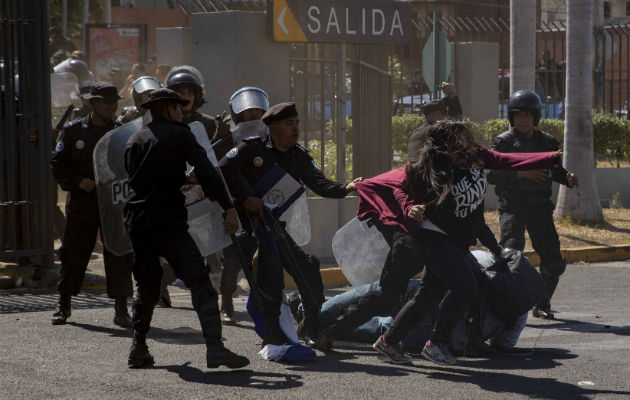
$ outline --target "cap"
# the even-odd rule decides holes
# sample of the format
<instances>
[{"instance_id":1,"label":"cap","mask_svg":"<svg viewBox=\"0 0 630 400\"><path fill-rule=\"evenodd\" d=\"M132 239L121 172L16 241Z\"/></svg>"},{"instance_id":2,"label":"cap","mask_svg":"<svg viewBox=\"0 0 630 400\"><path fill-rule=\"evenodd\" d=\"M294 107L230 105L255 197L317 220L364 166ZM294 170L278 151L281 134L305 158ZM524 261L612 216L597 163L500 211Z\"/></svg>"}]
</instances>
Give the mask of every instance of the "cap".
<instances>
[{"instance_id":1,"label":"cap","mask_svg":"<svg viewBox=\"0 0 630 400\"><path fill-rule=\"evenodd\" d=\"M149 109L158 102L162 102L167 101L182 104L180 105L185 105L189 103L189 101L182 98L178 93L173 90L166 88L161 88L152 91L149 95L149 100L141 104L142 107Z\"/></svg>"},{"instance_id":2,"label":"cap","mask_svg":"<svg viewBox=\"0 0 630 400\"><path fill-rule=\"evenodd\" d=\"M290 118L294 118L298 116L298 113L294 102L286 102L277 104L269 108L269 109L262 117L263 122L267 125L269 125L274 122L277 121Z\"/></svg>"},{"instance_id":3,"label":"cap","mask_svg":"<svg viewBox=\"0 0 630 400\"><path fill-rule=\"evenodd\" d=\"M91 85L89 94L83 96L84 99L93 99L97 98L110 101L117 101L123 98L118 95L118 90L114 84L107 82L98 82Z\"/></svg>"},{"instance_id":4,"label":"cap","mask_svg":"<svg viewBox=\"0 0 630 400\"><path fill-rule=\"evenodd\" d=\"M439 100L434 100L423 104L421 109L423 114L427 116L433 112L438 111L439 111L445 114L448 112L446 106Z\"/></svg>"}]
</instances>

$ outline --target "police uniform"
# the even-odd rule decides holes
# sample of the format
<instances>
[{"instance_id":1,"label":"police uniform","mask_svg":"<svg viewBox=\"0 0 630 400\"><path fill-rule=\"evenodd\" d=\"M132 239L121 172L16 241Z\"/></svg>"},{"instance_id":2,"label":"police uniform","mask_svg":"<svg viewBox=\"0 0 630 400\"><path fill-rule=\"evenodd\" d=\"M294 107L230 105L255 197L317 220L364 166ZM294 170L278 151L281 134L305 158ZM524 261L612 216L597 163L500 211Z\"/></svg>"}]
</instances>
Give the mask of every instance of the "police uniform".
<instances>
[{"instance_id":1,"label":"police uniform","mask_svg":"<svg viewBox=\"0 0 630 400\"><path fill-rule=\"evenodd\" d=\"M198 315L207 348L207 358L208 368L224 365L234 368L250 364L247 359L230 352L222 345L217 292L212 286L200 252L188 230L185 197L180 189L186 182L185 174L187 162L195 168L195 174L207 197L217 200L224 210L232 208L233 204L217 171L208 159L205 150L197 142L189 127L185 124L167 120L159 116L152 115L153 121L139 130L129 139L125 152L125 168L129 174L129 185L134 190L124 209L124 219L135 253L133 272L138 288L137 297L133 307L134 342L129 359L130 366L140 367L154 363L146 345L146 334L149 329L154 307L159 298L162 273L159 257L164 257L191 292L193 306ZM157 89L150 94L149 101L141 105L149 110L157 102L164 101L187 104L176 92L168 89Z\"/></svg>"},{"instance_id":2,"label":"police uniform","mask_svg":"<svg viewBox=\"0 0 630 400\"><path fill-rule=\"evenodd\" d=\"M269 137L245 139L243 143L229 151L219 162L229 187L236 200L243 227L250 232L253 228L243 207L243 201L250 196L257 197L253 188L270 170L274 165L278 165L294 179L306 186L322 197L341 198L347 196L346 184L332 181L326 178L317 166L305 147L298 144L287 151L279 151L274 146L271 134ZM319 260L305 253L287 236L301 272L291 270L294 266L289 263L283 263L282 266L295 280L303 300L309 327L305 327L305 333L313 338L316 332L316 316L318 307L324 301L322 280L319 268ZM260 256L257 278L263 296L265 325L265 338L263 343L280 344L274 342L275 328L271 325L277 325L277 319L280 313L280 301L282 294L282 271L275 270L273 265ZM293 103L282 103L270 108L263 117L263 121L268 125L275 121L297 116L297 112ZM258 236L259 250L263 252L269 249Z\"/></svg>"},{"instance_id":3,"label":"police uniform","mask_svg":"<svg viewBox=\"0 0 630 400\"><path fill-rule=\"evenodd\" d=\"M67 191L66 214L67 222L59 254L61 262L60 278L58 283L60 295L60 307L70 311L70 296L78 294L84 279L86 269L95 245L96 237L100 222L96 188L87 193L78 187L83 178L94 180L93 151L96 144L105 134L117 126L112 120L105 126L94 126L89 116L66 124L60 134L51 162L52 174L63 190ZM127 317L126 298L132 295L133 291L131 276L131 255L117 257L103 247L103 252L108 296L117 300L116 309L117 317ZM100 84L92 87L91 97L113 96L113 91L117 98L116 87ZM63 323L60 318L56 323Z\"/></svg>"},{"instance_id":4,"label":"police uniform","mask_svg":"<svg viewBox=\"0 0 630 400\"><path fill-rule=\"evenodd\" d=\"M537 305L543 309L550 309L550 300L559 281L559 277L565 270L566 264L561 255L559 238L554 224L553 215L554 205L551 199L553 181L567 185L567 171L561 167L548 171L545 179L539 183L524 179L516 179L517 171L489 171L488 181L496 186L495 191L499 198L499 207L501 231L500 243L503 247L523 250L525 245L524 232L527 228L534 249L539 255L541 259L540 271L545 283L546 296ZM532 138L524 138L511 129L494 138L494 151L525 153L557 151L560 144L551 135L535 128Z\"/></svg>"},{"instance_id":5,"label":"police uniform","mask_svg":"<svg viewBox=\"0 0 630 400\"><path fill-rule=\"evenodd\" d=\"M71 120L80 119L88 116L92 109L89 105L82 104L80 108L74 108L71 115ZM93 81L83 81L79 86L79 91L77 94L79 98L82 98L90 93L91 87L94 83Z\"/></svg>"}]
</instances>

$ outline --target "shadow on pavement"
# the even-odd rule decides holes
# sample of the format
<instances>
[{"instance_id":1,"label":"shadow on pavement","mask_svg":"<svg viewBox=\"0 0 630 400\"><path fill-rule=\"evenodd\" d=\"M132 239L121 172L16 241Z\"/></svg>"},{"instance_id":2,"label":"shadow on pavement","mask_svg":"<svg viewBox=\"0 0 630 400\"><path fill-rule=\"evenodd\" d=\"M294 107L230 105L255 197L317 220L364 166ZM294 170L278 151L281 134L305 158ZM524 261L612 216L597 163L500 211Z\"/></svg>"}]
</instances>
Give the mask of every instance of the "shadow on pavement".
<instances>
[{"instance_id":1,"label":"shadow on pavement","mask_svg":"<svg viewBox=\"0 0 630 400\"><path fill-rule=\"evenodd\" d=\"M614 395L630 395L629 391L623 391L588 389L583 388L577 385L561 382L551 378L529 377L496 372L480 371L454 367L450 369L433 364L429 367L434 371L426 373L426 378L460 383L468 383L476 385L481 389L496 393L512 393L538 399L563 400L567 399L578 400L589 400L595 395L609 394Z\"/></svg>"},{"instance_id":2,"label":"shadow on pavement","mask_svg":"<svg viewBox=\"0 0 630 400\"><path fill-rule=\"evenodd\" d=\"M151 339L161 343L187 345L205 345L201 330L188 327L179 327L171 329L164 329L155 327L151 327L147 335L147 339ZM114 337L127 337L131 339L132 335L131 329L118 328L81 323L68 320L67 324L90 331L109 334Z\"/></svg>"},{"instance_id":3,"label":"shadow on pavement","mask_svg":"<svg viewBox=\"0 0 630 400\"><path fill-rule=\"evenodd\" d=\"M536 347L532 354L531 349L526 349L522 348L518 353L510 354L504 354L496 353L487 358L457 358L457 365L472 368L477 368L497 370L508 370L512 369L525 370L533 370L552 369L562 364L557 360L565 360L577 358L579 355L573 354L568 350L559 348L546 348Z\"/></svg>"},{"instance_id":4,"label":"shadow on pavement","mask_svg":"<svg viewBox=\"0 0 630 400\"><path fill-rule=\"evenodd\" d=\"M302 375L254 371L245 369L228 371L216 371L208 370L204 371L190 366L190 361L181 365L161 366L153 367L153 369L164 369L170 372L178 374L181 379L188 382L225 386L255 388L260 389L275 390L290 389L303 386Z\"/></svg>"},{"instance_id":5,"label":"shadow on pavement","mask_svg":"<svg viewBox=\"0 0 630 400\"><path fill-rule=\"evenodd\" d=\"M613 326L605 324L600 324L582 321L556 318L557 319L551 320L548 324L536 325L527 325L530 327L541 329L557 329L563 331L569 331L585 333L611 333L624 336L630 336L630 326Z\"/></svg>"},{"instance_id":6,"label":"shadow on pavement","mask_svg":"<svg viewBox=\"0 0 630 400\"><path fill-rule=\"evenodd\" d=\"M345 361L357 359L360 356L365 356L365 352L345 352L327 351L324 357L319 357L316 361L305 364L291 364L287 366L287 370L329 373L355 373L360 372L376 376L392 377L405 376L417 372L412 365L398 365L386 363L377 359L377 353L374 351L374 360L367 364L354 363Z\"/></svg>"},{"instance_id":7,"label":"shadow on pavement","mask_svg":"<svg viewBox=\"0 0 630 400\"><path fill-rule=\"evenodd\" d=\"M29 289L13 289L15 290L0 291L0 314L29 312L52 311L56 309L59 292L55 290ZM72 296L72 309L114 308L114 300L108 298L106 292L84 290L77 296Z\"/></svg>"}]
</instances>

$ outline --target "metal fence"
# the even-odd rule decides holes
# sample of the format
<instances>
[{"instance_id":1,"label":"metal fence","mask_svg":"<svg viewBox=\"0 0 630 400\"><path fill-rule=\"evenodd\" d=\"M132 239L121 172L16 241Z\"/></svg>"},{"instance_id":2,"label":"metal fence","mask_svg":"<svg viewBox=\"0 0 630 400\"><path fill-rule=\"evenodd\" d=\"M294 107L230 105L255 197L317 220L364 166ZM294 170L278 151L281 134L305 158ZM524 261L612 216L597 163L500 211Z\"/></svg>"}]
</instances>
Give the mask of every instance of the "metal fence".
<instances>
[{"instance_id":1,"label":"metal fence","mask_svg":"<svg viewBox=\"0 0 630 400\"><path fill-rule=\"evenodd\" d=\"M51 147L48 30L49 20L48 3L37 0L1 0L1 37L2 43L0 81L1 89L0 178L0 260L45 266L53 263L52 180L48 164Z\"/></svg>"}]
</instances>

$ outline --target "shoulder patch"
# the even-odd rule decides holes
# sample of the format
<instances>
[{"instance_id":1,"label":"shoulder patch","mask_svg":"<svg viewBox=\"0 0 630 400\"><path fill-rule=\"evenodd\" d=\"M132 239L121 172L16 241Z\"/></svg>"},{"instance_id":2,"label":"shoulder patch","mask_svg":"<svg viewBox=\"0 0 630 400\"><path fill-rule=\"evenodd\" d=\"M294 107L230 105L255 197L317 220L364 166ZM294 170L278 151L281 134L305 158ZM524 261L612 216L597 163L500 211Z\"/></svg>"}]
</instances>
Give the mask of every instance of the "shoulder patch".
<instances>
[{"instance_id":1,"label":"shoulder patch","mask_svg":"<svg viewBox=\"0 0 630 400\"><path fill-rule=\"evenodd\" d=\"M63 150L64 146L63 140L59 140L56 145L55 150L57 152L61 152Z\"/></svg>"},{"instance_id":2,"label":"shoulder patch","mask_svg":"<svg viewBox=\"0 0 630 400\"><path fill-rule=\"evenodd\" d=\"M225 156L228 158L235 158L238 154L238 149L239 148L235 147L231 149L231 150L227 152Z\"/></svg>"},{"instance_id":3,"label":"shoulder patch","mask_svg":"<svg viewBox=\"0 0 630 400\"><path fill-rule=\"evenodd\" d=\"M311 163L315 168L319 170L319 168L315 160L313 159L311 159Z\"/></svg>"}]
</instances>

